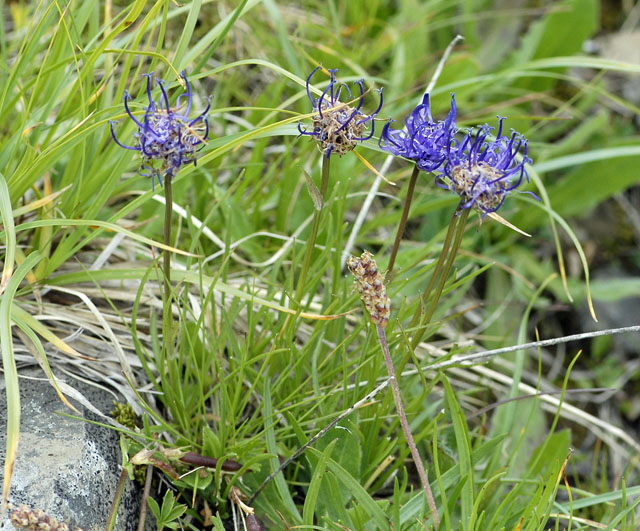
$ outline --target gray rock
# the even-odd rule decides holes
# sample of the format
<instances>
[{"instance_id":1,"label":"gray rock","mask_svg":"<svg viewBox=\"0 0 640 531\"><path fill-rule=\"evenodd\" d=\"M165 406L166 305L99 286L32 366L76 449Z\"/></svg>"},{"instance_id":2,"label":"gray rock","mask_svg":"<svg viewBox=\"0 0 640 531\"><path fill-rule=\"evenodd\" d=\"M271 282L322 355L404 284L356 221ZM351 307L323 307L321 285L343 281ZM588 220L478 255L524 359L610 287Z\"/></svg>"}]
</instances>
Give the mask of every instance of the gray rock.
<instances>
[{"instance_id":1,"label":"gray rock","mask_svg":"<svg viewBox=\"0 0 640 531\"><path fill-rule=\"evenodd\" d=\"M113 430L63 416L57 413L73 413L62 403L48 381L20 378L21 409L21 425L18 451L9 500L15 508L24 504L33 509L40 509L73 529L77 526L86 531L104 531L121 471L119 435ZM141 495L136 485L129 480L120 506L116 531L136 531ZM69 383L79 390L101 411L107 413L112 409L113 398L104 391L74 381ZM5 442L6 408L0 408L0 458L4 462ZM22 372L40 378L43 374L39 369ZM6 513L3 529L14 530ZM4 380L0 379L0 394L4 403ZM85 411L86 418L97 420L94 414ZM4 471L0 468L0 485ZM73 404L83 412L82 406Z\"/></svg>"}]
</instances>

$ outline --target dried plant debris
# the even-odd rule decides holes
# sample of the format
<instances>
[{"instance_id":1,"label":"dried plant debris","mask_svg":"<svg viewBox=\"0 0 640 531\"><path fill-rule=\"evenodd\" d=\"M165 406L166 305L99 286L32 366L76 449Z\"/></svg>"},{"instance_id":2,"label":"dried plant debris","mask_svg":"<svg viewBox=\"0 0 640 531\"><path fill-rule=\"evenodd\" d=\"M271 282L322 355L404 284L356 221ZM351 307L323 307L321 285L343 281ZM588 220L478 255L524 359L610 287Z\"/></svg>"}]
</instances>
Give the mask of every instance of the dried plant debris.
<instances>
[{"instance_id":1,"label":"dried plant debris","mask_svg":"<svg viewBox=\"0 0 640 531\"><path fill-rule=\"evenodd\" d=\"M11 508L10 517L10 521L16 529L32 531L69 531L69 527L67 524L60 522L55 518L48 515L41 509L32 509L24 504L17 508ZM77 527L73 531L83 531L81 528Z\"/></svg>"}]
</instances>

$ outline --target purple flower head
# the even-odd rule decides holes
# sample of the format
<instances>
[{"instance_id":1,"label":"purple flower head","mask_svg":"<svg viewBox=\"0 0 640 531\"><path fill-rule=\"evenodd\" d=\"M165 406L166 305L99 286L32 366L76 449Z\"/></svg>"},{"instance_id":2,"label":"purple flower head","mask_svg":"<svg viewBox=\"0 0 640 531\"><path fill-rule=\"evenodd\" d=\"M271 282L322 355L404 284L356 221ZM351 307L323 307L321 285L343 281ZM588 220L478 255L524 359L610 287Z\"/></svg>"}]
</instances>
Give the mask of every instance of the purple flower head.
<instances>
[{"instance_id":1,"label":"purple flower head","mask_svg":"<svg viewBox=\"0 0 640 531\"><path fill-rule=\"evenodd\" d=\"M352 92L346 84L337 82L335 76L337 69L329 69L330 76L330 82L319 98L313 98L310 89L310 81L312 77L321 67L317 67L309 75L306 82L307 95L313 106L313 110L317 113L313 118L313 130L308 131L298 124L300 134L314 137L319 143L319 148L327 158L333 153L342 155L354 149L358 142L370 139L374 133L374 117L380 112L383 102L382 89L378 90L380 97L378 108L370 115L366 115L360 112L364 102L364 80L355 81L359 91L357 98L357 105L354 109L347 103L340 102L340 96L343 89L348 93L349 98L352 98ZM371 128L369 132L365 133L366 123L371 122Z\"/></svg>"},{"instance_id":2,"label":"purple flower head","mask_svg":"<svg viewBox=\"0 0 640 531\"><path fill-rule=\"evenodd\" d=\"M379 142L381 148L395 155L416 161L418 168L424 171L431 172L440 167L445 161L449 147L457 130L456 123L456 106L455 97L452 93L450 111L445 121L434 122L431 112L429 94L425 94L422 103L415 108L405 120L405 128L393 131L390 126L392 122L388 122L384 127Z\"/></svg>"},{"instance_id":3,"label":"purple flower head","mask_svg":"<svg viewBox=\"0 0 640 531\"><path fill-rule=\"evenodd\" d=\"M463 202L461 208L474 208L485 215L498 210L502 205L507 195L521 184L524 179L529 180L525 164L533 162L528 156L528 141L521 135L514 131L508 136L502 136L504 118L499 117L499 127L495 139L488 140L488 135L494 128L487 125L480 127L475 137L470 129L461 142L454 142L448 149L447 160L443 168L443 175L436 177L436 185L452 191L459 195ZM522 156L518 159L519 150L522 150Z\"/></svg>"},{"instance_id":4,"label":"purple flower head","mask_svg":"<svg viewBox=\"0 0 640 531\"><path fill-rule=\"evenodd\" d=\"M176 109L171 109L164 82L154 77L153 73L145 74L147 78L146 90L148 102L142 122L134 116L127 103L132 98L125 90L124 103L126 112L139 128L135 134L136 142L134 146L125 145L118 140L114 130L114 121L110 122L111 132L114 141L123 148L141 152L142 158L139 173L152 179L152 188L156 177L162 186L164 177L172 177L183 165L193 162L195 166L197 146L205 142L209 131L207 113L210 107L210 100L205 110L193 119L189 118L192 105L192 94L189 82L184 71L180 74L186 85L187 92L178 97ZM162 93L159 102L154 102L151 91L154 78ZM181 105L180 100L186 96L186 104L183 112L178 111Z\"/></svg>"}]
</instances>

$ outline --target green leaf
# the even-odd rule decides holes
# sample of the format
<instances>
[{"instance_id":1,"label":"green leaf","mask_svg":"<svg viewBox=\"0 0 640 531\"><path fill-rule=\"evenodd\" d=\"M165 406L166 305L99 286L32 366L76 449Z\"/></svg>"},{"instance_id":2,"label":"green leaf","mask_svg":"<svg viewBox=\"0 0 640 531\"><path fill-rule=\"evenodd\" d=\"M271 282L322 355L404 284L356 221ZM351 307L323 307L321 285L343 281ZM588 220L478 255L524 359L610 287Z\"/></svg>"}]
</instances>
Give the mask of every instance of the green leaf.
<instances>
[{"instance_id":1,"label":"green leaf","mask_svg":"<svg viewBox=\"0 0 640 531\"><path fill-rule=\"evenodd\" d=\"M147 498L147 503L159 526L159 529L162 529L161 524L161 513L159 503L151 496Z\"/></svg>"},{"instance_id":2,"label":"green leaf","mask_svg":"<svg viewBox=\"0 0 640 531\"><path fill-rule=\"evenodd\" d=\"M0 349L4 374L7 418L6 435L4 472L2 496L2 515L6 508L17 451L20 422L20 398L18 377L13 348L11 311L17 289L28 273L43 257L35 250L16 269L6 283L0 299Z\"/></svg>"},{"instance_id":3,"label":"green leaf","mask_svg":"<svg viewBox=\"0 0 640 531\"><path fill-rule=\"evenodd\" d=\"M362 441L358 435L357 426L347 419L345 419L317 442L316 447L320 452L335 441L337 445L336 449L332 452L332 459L347 470L353 477L360 477L362 453Z\"/></svg>"},{"instance_id":4,"label":"green leaf","mask_svg":"<svg viewBox=\"0 0 640 531\"><path fill-rule=\"evenodd\" d=\"M312 479L309 485L306 495L303 510L303 525L313 525L318 498L322 484L328 459L329 459L337 440L333 440L327 445L325 450L320 456L315 466L312 471Z\"/></svg>"},{"instance_id":5,"label":"green leaf","mask_svg":"<svg viewBox=\"0 0 640 531\"><path fill-rule=\"evenodd\" d=\"M263 406L264 410L266 447L268 452L272 456L269 461L269 473L273 472L278 469L279 465L278 452L274 427L275 417L271 397L271 389L269 380L265 379L264 387ZM286 510L289 516L300 523L302 518L293 500L282 471L280 471L273 480L273 485L279 496L282 503L281 509Z\"/></svg>"},{"instance_id":6,"label":"green leaf","mask_svg":"<svg viewBox=\"0 0 640 531\"><path fill-rule=\"evenodd\" d=\"M636 145L614 149L586 152L583 157L575 156L576 167L554 185L548 187L548 192L555 209L562 216L585 215L599 203L607 199L637 183L638 179L638 158L640 154L640 148ZM599 161L595 157L602 157ZM594 162L587 162L590 158Z\"/></svg>"},{"instance_id":7,"label":"green leaf","mask_svg":"<svg viewBox=\"0 0 640 531\"><path fill-rule=\"evenodd\" d=\"M182 25L182 30L174 54L173 62L179 70L183 70L186 66L183 62L183 58L187 49L190 45L195 27L198 21L202 0L192 0L189 6L189 12L186 20Z\"/></svg>"},{"instance_id":8,"label":"green leaf","mask_svg":"<svg viewBox=\"0 0 640 531\"><path fill-rule=\"evenodd\" d=\"M638 496L640 501L640 485L634 486L623 489L615 490L601 494L587 496L581 499L574 499L572 503L572 507L574 510L587 508L596 506L597 505L620 501L626 493L626 497L633 497ZM565 512L569 512L568 508L564 508Z\"/></svg>"},{"instance_id":9,"label":"green leaf","mask_svg":"<svg viewBox=\"0 0 640 531\"><path fill-rule=\"evenodd\" d=\"M175 521L186 512L186 506L182 504L176 502L175 497L172 491L168 490L165 494L163 500L161 511L161 516L164 522L171 523Z\"/></svg>"},{"instance_id":10,"label":"green leaf","mask_svg":"<svg viewBox=\"0 0 640 531\"><path fill-rule=\"evenodd\" d=\"M452 420L455 435L461 482L463 482L460 498L462 521L462 525L465 529L468 527L473 509L475 496L474 491L474 471L471 458L471 446L468 428L464 414L457 400L453 389L446 376L442 375L442 381L444 386L446 403Z\"/></svg>"},{"instance_id":11,"label":"green leaf","mask_svg":"<svg viewBox=\"0 0 640 531\"><path fill-rule=\"evenodd\" d=\"M327 457L327 466L339 483L343 484L349 491L354 498L356 503L357 501L369 515L379 530L389 529L389 521L383 511L363 487L360 481L353 477L347 470L331 459ZM317 455L321 454L315 448L308 449Z\"/></svg>"},{"instance_id":12,"label":"green leaf","mask_svg":"<svg viewBox=\"0 0 640 531\"><path fill-rule=\"evenodd\" d=\"M540 483L535 495L531 499L523 515L528 515L525 529L533 530L543 528L548 518L556 496L558 487L566 461L570 453L570 434L568 430L564 430L547 437L543 443L534 451L528 467L526 476L530 478L539 478Z\"/></svg>"},{"instance_id":13,"label":"green leaf","mask_svg":"<svg viewBox=\"0 0 640 531\"><path fill-rule=\"evenodd\" d=\"M636 297L640 296L640 278L626 277L628 278L620 278L600 279L592 281L591 288L593 298L600 301L612 302L631 297Z\"/></svg>"},{"instance_id":14,"label":"green leaf","mask_svg":"<svg viewBox=\"0 0 640 531\"><path fill-rule=\"evenodd\" d=\"M580 51L585 40L593 35L598 25L598 3L594 0L566 0L559 2L555 2L551 11L530 25L526 35L522 40L521 45L513 55L513 64L518 65L530 60L561 55L570 55ZM550 85L552 80L545 80L544 85Z\"/></svg>"}]
</instances>

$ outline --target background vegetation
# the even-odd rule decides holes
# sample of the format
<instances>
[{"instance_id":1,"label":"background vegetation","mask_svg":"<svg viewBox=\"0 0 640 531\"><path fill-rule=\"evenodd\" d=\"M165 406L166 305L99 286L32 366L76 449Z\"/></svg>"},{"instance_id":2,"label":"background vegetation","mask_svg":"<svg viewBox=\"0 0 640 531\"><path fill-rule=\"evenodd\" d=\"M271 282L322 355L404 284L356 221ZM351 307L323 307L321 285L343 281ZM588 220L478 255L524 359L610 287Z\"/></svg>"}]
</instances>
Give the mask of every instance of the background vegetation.
<instances>
[{"instance_id":1,"label":"background vegetation","mask_svg":"<svg viewBox=\"0 0 640 531\"><path fill-rule=\"evenodd\" d=\"M122 436L126 457L156 465L153 508L161 524L190 529L252 526L239 501L240 492L267 529L427 529L433 525L387 388L361 405L253 496L264 479L308 440L387 378L376 336L343 267L345 255L371 250L383 271L398 223L410 167L396 160L381 181L370 167L380 169L386 157L373 138L343 158L333 157L327 202L303 297L294 296L314 208L306 179L319 183L321 155L312 141L298 135L297 122L310 123L304 80L316 65L339 69L339 78L347 83L364 77L369 89L384 87L385 104L379 118L400 121L418 103L444 51L457 33L465 37L449 58L431 95L434 117L443 118L455 91L460 126L497 122L497 114L530 139L532 189L544 200L513 194L500 214L533 237L527 238L490 220L472 217L428 338L413 352L408 325L428 281L457 199L422 175L389 292L393 311L387 332L413 434L426 463L444 529L634 529L638 524L638 392L637 333L514 351L466 364L431 367L455 356L604 328L637 324L638 268L638 101L631 101L624 87L638 80L639 64L584 53L586 40L595 38L601 52L620 28L629 30L639 9L595 0L531 1L378 0L278 2L271 0L169 2L73 1L3 2L0 32L0 189L3 269L0 334L9 415L4 490L7 496L19 422L18 366L38 362L51 378L65 374L88 378L120 393L139 415L139 426ZM115 119L120 140L132 141L135 128L123 112L122 95L129 89L137 112L145 105L143 74L152 71L168 82L173 103L180 92L177 73L185 69L195 92L194 109L202 109L211 94L210 137L196 165L181 169L174 182L174 301L172 315L178 330L177 349L163 349L160 254L163 218L163 191L135 172L140 160L111 141L108 122ZM194 470L168 451L178 448L218 459L217 467ZM611 319L596 325L588 314L588 263L596 313ZM224 460L241 464L238 470L223 471ZM374 111L377 101L372 93L363 112ZM622 298L631 310L615 314ZM313 78L321 89L329 78Z\"/></svg>"}]
</instances>

